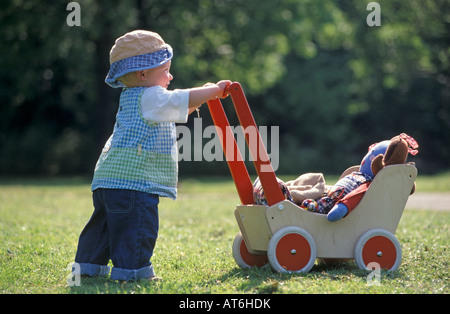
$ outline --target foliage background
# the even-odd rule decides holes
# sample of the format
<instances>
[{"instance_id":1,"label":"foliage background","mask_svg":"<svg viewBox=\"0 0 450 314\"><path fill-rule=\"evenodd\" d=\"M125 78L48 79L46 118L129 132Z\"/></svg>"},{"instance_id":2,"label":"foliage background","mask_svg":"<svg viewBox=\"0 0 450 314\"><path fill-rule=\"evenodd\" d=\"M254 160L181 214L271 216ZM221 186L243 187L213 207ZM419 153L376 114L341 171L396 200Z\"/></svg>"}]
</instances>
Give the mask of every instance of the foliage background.
<instances>
[{"instance_id":1,"label":"foliage background","mask_svg":"<svg viewBox=\"0 0 450 314\"><path fill-rule=\"evenodd\" d=\"M146 29L158 32L174 48L175 56L171 71L175 78L171 88L186 88L223 79L239 81L243 86L258 125L280 126L280 173L320 172L339 173L348 166L359 163L370 144L389 138L402 132L412 135L420 143L420 154L413 158L422 173L435 173L449 168L450 150L450 36L450 2L446 0L380 0L381 26L369 27L366 22L368 1L296 0L265 1L247 0L165 0L103 1L81 0L81 27L69 27L66 23L68 1L7 0L0 9L0 175L90 175L100 151L112 130L120 91L109 87L103 82L109 67L109 51L116 38L133 29ZM185 174L228 174L225 162L180 162L181 172ZM202 108L203 126L212 124L207 109ZM232 125L237 123L230 106L226 106ZM189 117L188 126L192 127L193 118Z\"/></svg>"}]
</instances>

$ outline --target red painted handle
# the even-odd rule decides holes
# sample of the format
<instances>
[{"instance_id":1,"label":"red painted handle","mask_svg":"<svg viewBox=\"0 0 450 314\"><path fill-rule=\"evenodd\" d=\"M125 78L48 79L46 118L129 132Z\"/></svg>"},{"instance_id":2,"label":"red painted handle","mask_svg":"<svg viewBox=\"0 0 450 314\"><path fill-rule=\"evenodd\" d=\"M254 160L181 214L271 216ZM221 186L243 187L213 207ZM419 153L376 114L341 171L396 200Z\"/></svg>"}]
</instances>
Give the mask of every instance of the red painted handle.
<instances>
[{"instance_id":1,"label":"red painted handle","mask_svg":"<svg viewBox=\"0 0 450 314\"><path fill-rule=\"evenodd\" d=\"M222 134L219 138L233 179L239 195L242 204L249 205L254 203L253 194L253 185L236 142L232 131L220 100L217 98L207 102L208 107L209 109L218 134Z\"/></svg>"},{"instance_id":2,"label":"red painted handle","mask_svg":"<svg viewBox=\"0 0 450 314\"><path fill-rule=\"evenodd\" d=\"M245 96L240 83L234 82L225 89L226 93L230 93L240 123L244 130L245 138L257 172L264 190L265 195L269 205L272 205L284 200L283 194L279 186L272 166L265 147ZM253 204L253 186L244 163L230 127L221 103L219 99L207 102L211 113L214 123L221 131L224 139L221 143L226 157L230 155L226 143L232 142L234 151L237 152L236 159L229 160L227 157L227 162L242 202L244 204Z\"/></svg>"}]
</instances>

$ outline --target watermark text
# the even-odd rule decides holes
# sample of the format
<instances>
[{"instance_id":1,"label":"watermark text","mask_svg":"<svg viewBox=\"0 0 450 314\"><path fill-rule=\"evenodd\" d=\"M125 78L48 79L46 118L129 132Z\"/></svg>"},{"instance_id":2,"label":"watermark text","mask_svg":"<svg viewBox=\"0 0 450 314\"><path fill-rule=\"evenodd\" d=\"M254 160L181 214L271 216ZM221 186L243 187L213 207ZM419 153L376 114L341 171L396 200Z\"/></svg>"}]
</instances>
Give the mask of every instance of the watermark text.
<instances>
[{"instance_id":1,"label":"watermark text","mask_svg":"<svg viewBox=\"0 0 450 314\"><path fill-rule=\"evenodd\" d=\"M71 27L74 26L81 26L81 7L79 3L77 2L70 2L66 7L67 12L68 11L72 11L67 16L66 21L67 25Z\"/></svg>"},{"instance_id":2,"label":"watermark text","mask_svg":"<svg viewBox=\"0 0 450 314\"><path fill-rule=\"evenodd\" d=\"M375 2L371 2L367 4L366 9L367 11L371 11L372 12L367 15L366 21L367 25L371 27L376 26L381 26L381 8L379 3Z\"/></svg>"},{"instance_id":3,"label":"watermark text","mask_svg":"<svg viewBox=\"0 0 450 314\"><path fill-rule=\"evenodd\" d=\"M235 127L231 126L227 126L227 130L222 130L212 125L208 126L203 129L202 118L195 118L192 132L186 125L177 125L177 145L173 148L178 150L172 154L178 161L224 161L224 156L226 161L252 161L259 160L263 162L270 162L274 171L278 170L279 160L279 126L270 126L270 143L268 139L269 128L266 126L261 126L257 128L253 126L249 126L244 129L240 126ZM266 172L271 171L270 166L262 164L261 169L262 172ZM246 141L248 144L248 160L246 157ZM267 152L268 144L270 144L270 153ZM226 136L222 133L230 134L234 136ZM223 144L225 148L225 154L223 148ZM205 139L207 140L204 144Z\"/></svg>"}]
</instances>

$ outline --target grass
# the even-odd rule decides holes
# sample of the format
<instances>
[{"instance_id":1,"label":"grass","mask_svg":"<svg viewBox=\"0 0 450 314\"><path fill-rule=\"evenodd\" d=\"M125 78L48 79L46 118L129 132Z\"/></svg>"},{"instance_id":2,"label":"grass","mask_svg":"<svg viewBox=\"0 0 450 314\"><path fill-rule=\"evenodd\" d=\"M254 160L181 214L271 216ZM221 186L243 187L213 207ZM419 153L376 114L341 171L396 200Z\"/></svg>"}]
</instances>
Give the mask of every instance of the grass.
<instances>
[{"instance_id":1,"label":"grass","mask_svg":"<svg viewBox=\"0 0 450 314\"><path fill-rule=\"evenodd\" d=\"M231 251L232 240L239 230L233 214L235 206L239 201L233 182L230 178L215 179L202 178L181 180L177 202L161 198L160 207L160 233L152 260L158 276L163 277L163 281L155 283L143 281L122 283L105 278L83 278L80 286L69 287L67 283L68 271L67 265L73 261L79 234L93 211L89 183L81 179L17 180L0 180L0 293L12 294L55 293L109 293L206 294L275 293L286 294L309 293L420 293L449 294L448 253L450 212L438 212L423 210L406 210L402 217L396 235L402 245L403 261L399 271L391 273L382 272L380 286L369 286L366 279L369 272L358 269L353 262L328 267L315 265L309 273L292 275L276 273L269 268L243 270L235 264ZM418 177L419 191L434 191L436 186L447 186L443 191L449 191L450 173L435 177Z\"/></svg>"}]
</instances>

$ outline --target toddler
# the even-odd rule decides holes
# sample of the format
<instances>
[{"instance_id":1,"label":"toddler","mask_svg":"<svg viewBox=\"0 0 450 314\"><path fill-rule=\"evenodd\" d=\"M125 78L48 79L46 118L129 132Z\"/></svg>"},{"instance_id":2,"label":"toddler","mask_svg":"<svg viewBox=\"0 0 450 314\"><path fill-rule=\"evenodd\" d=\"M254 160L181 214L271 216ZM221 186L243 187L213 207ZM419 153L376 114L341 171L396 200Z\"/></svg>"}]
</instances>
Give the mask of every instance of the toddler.
<instances>
[{"instance_id":1,"label":"toddler","mask_svg":"<svg viewBox=\"0 0 450 314\"><path fill-rule=\"evenodd\" d=\"M96 276L108 275L110 270L107 264L111 258L113 265L110 275L110 279L124 281L143 279L157 279L150 261L158 234L159 223L158 210L159 197L176 198L178 174L176 132L175 123L185 123L189 114L202 104L217 97L225 97L225 88L232 82L228 81L220 81L216 84L208 83L201 87L169 91L168 88L173 77L170 73L171 60L173 56L172 48L156 33L142 30L137 30L128 33L117 39L110 52L110 69L105 81L114 88L122 87L116 121L113 132L103 149L96 165L92 184L94 212L80 235L75 260L80 266L81 275Z\"/></svg>"}]
</instances>

